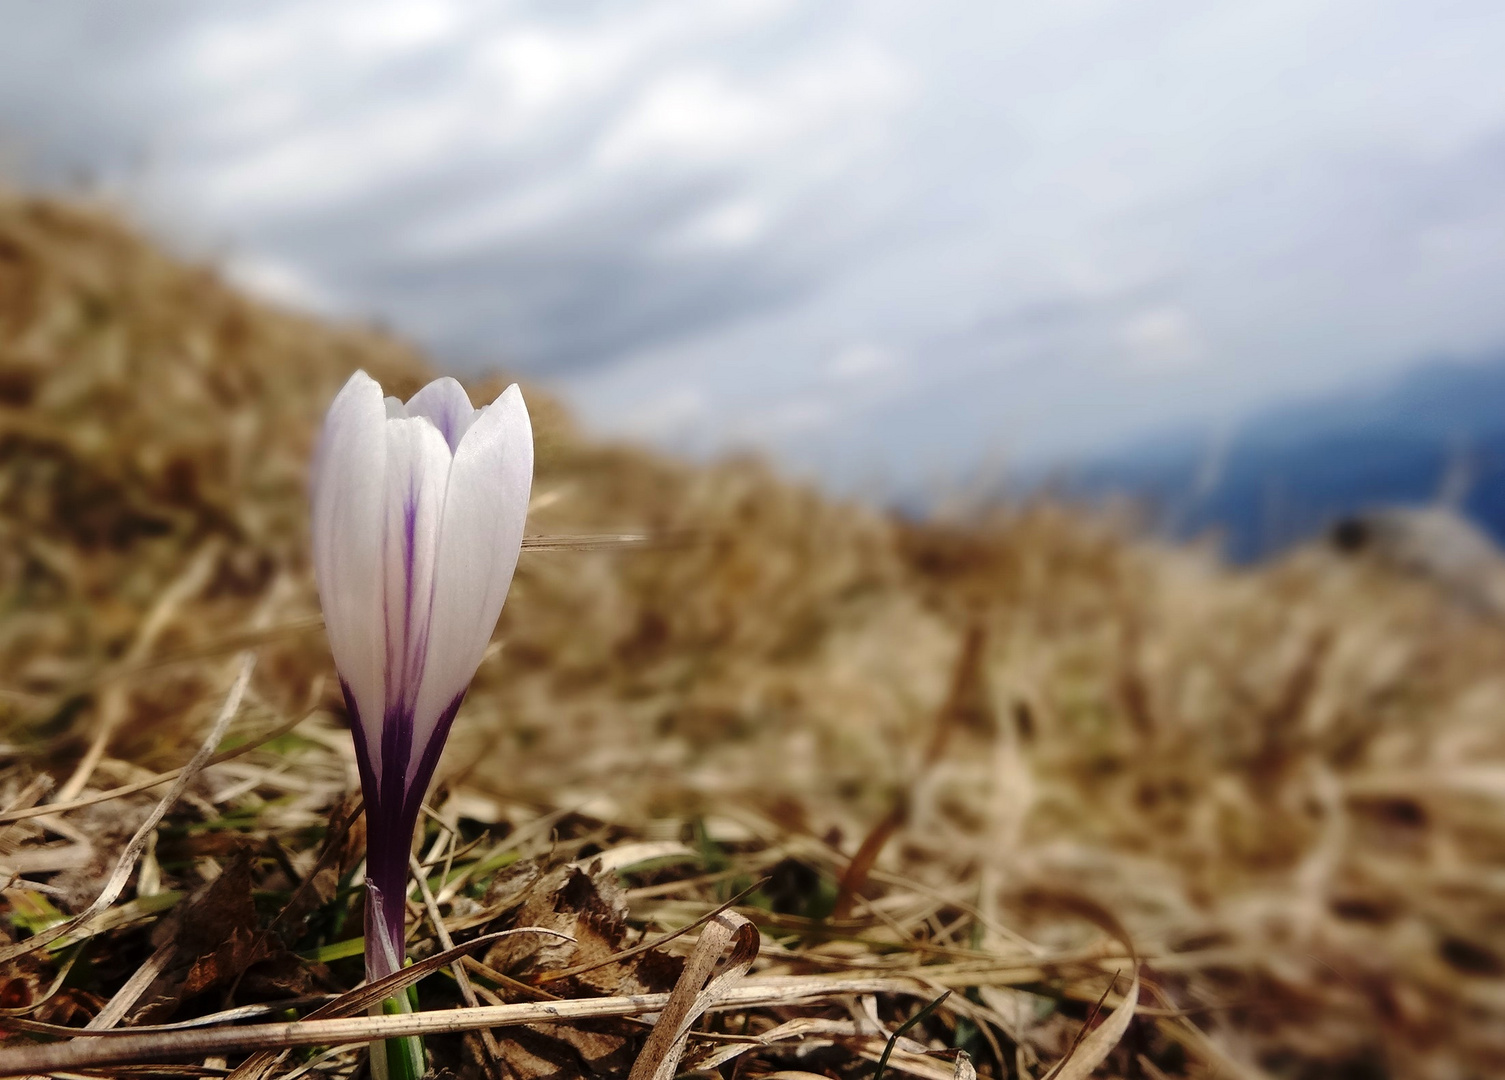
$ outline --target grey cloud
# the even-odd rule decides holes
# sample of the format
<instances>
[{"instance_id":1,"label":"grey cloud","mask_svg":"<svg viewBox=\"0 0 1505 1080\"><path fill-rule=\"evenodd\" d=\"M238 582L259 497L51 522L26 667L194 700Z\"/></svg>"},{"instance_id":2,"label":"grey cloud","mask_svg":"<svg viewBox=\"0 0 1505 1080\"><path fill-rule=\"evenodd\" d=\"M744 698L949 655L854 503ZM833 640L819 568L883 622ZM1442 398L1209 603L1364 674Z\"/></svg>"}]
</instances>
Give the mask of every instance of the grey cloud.
<instances>
[{"instance_id":1,"label":"grey cloud","mask_svg":"<svg viewBox=\"0 0 1505 1080\"><path fill-rule=\"evenodd\" d=\"M668 343L802 296L807 285L795 276L770 273L755 261L684 263L671 270L650 271L631 252L595 252L581 259L545 246L512 247L494 255L482 251L433 273L395 266L368 277L369 294L388 297L392 307L410 312L407 321L444 346L449 354L472 363L498 360L498 349L512 364L553 375L565 375L608 363L628 351L649 343Z\"/></svg>"},{"instance_id":2,"label":"grey cloud","mask_svg":"<svg viewBox=\"0 0 1505 1080\"><path fill-rule=\"evenodd\" d=\"M594 205L580 205L564 222L544 221L498 241L481 236L437 257L370 243L371 224L423 221L436 205L479 203L498 186L489 169L471 169L423 180L417 197L406 188L355 201L333 213L293 217L263 230L262 239L274 248L304 253L303 264L424 338L459 364L473 365L502 360L531 372L562 376L607 363L649 343L667 343L806 296L816 287L821 262L837 256L831 251L805 252L802 258L768 250L768 242L730 251L661 253L661 237L734 194L725 183L711 180L663 181L626 190ZM520 162L517 169L495 167L524 188L549 174L547 166Z\"/></svg>"},{"instance_id":3,"label":"grey cloud","mask_svg":"<svg viewBox=\"0 0 1505 1080\"><path fill-rule=\"evenodd\" d=\"M80 3L2 0L0 143L26 179L57 183L87 169L125 188L151 220L310 281L342 314L379 315L461 366L504 361L552 381L601 422L643 413L671 393L699 445L762 433L791 460L968 461L1002 439L1021 452L1062 453L1189 416L1226 417L1278 395L1427 354L1505 340L1498 294L1505 267L1505 114L1496 59L1505 46L1505 9L1485 0L1425 12L1399 0L1207 5L1145 0L1088 6L719 0L690 5L542 1L508 5L438 0ZM835 392L821 372L843 348L881 348L903 377ZM401 48L362 39L410 16L439 28ZM603 160L630 121L644 123L636 158ZM687 241L686 231L725 209L722 236ZM249 27L264 52L235 60L235 26ZM490 48L534 47L498 76ZM202 51L211 40L232 46L214 71Z\"/></svg>"}]
</instances>

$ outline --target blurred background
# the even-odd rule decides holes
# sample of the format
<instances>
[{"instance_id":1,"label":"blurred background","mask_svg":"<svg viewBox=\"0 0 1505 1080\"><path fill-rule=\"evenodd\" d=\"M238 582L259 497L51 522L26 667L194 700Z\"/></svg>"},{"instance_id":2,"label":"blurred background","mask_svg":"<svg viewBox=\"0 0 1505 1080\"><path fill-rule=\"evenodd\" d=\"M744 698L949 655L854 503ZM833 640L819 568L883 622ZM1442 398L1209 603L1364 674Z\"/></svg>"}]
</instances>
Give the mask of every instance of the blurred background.
<instances>
[{"instance_id":1,"label":"blurred background","mask_svg":"<svg viewBox=\"0 0 1505 1080\"><path fill-rule=\"evenodd\" d=\"M709 0L699 3L252 2L103 4L0 2L0 174L13 186L106 194L178 251L220 263L240 285L289 306L392 325L457 373L507 368L557 391L592 430L699 456L752 447L831 489L922 512L947 493L986 497L1037 486L1149 495L1172 531L1222 527L1236 558L1264 555L1362 504L1446 498L1505 534L1505 75L1505 9L1490 0L1312 0L1251 4L1152 0L1022 4Z\"/></svg>"}]
</instances>

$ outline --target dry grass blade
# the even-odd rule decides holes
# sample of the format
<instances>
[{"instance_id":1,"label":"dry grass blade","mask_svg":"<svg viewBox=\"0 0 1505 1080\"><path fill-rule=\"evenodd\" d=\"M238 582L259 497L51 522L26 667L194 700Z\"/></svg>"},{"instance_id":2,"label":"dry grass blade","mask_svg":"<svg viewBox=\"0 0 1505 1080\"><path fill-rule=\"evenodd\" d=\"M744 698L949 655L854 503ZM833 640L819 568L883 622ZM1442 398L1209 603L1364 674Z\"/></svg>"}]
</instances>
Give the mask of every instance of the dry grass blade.
<instances>
[{"instance_id":1,"label":"dry grass blade","mask_svg":"<svg viewBox=\"0 0 1505 1080\"><path fill-rule=\"evenodd\" d=\"M1047 1074L1045 1080L1086 1080L1103 1063L1125 1035L1134 1017L1140 990L1140 981L1137 971L1128 992L1110 1017L1095 1030L1080 1040L1057 1067Z\"/></svg>"},{"instance_id":2,"label":"dry grass blade","mask_svg":"<svg viewBox=\"0 0 1505 1080\"><path fill-rule=\"evenodd\" d=\"M101 1011L92 1018L86 1026L88 1031L101 1031L113 1028L120 1023L150 985L165 969L177 950L176 942L170 939L162 944L127 980Z\"/></svg>"},{"instance_id":3,"label":"dry grass blade","mask_svg":"<svg viewBox=\"0 0 1505 1080\"><path fill-rule=\"evenodd\" d=\"M640 546L662 539L646 534L619 533L615 534L573 535L533 535L523 537L522 550L532 552L561 551L587 551L610 550Z\"/></svg>"},{"instance_id":4,"label":"dry grass blade","mask_svg":"<svg viewBox=\"0 0 1505 1080\"><path fill-rule=\"evenodd\" d=\"M568 939L568 935L543 927L520 927L481 936L408 965L398 972L353 990L326 1004L309 1016L309 1020L349 1016L394 996L433 972L450 965L471 951L514 936L536 934Z\"/></svg>"},{"instance_id":5,"label":"dry grass blade","mask_svg":"<svg viewBox=\"0 0 1505 1080\"><path fill-rule=\"evenodd\" d=\"M705 927L665 1007L633 1065L628 1080L673 1080L682 1057L691 1026L749 971L758 954L760 939L756 928L742 916L730 911L718 914ZM722 969L712 977L719 964Z\"/></svg>"},{"instance_id":6,"label":"dry grass blade","mask_svg":"<svg viewBox=\"0 0 1505 1080\"><path fill-rule=\"evenodd\" d=\"M428 882L426 873L416 856L410 853L410 866L432 926L440 944L447 951L454 948L454 942L444 923L444 919ZM462 998L468 1007L478 1007L479 1001L463 964L458 962L452 965L452 971ZM499 1076L499 1063L500 1052L492 1032L483 1028L480 1033L486 1053L488 1072ZM452 849L455 834L449 833L449 840Z\"/></svg>"}]
</instances>

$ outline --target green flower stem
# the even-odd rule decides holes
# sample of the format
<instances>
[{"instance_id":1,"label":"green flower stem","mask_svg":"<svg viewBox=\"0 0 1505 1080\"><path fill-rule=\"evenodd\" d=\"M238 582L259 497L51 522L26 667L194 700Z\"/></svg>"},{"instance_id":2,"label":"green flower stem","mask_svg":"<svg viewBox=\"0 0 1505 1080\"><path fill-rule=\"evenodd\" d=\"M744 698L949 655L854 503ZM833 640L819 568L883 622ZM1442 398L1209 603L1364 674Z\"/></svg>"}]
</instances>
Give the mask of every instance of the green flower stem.
<instances>
[{"instance_id":1,"label":"green flower stem","mask_svg":"<svg viewBox=\"0 0 1505 1080\"><path fill-rule=\"evenodd\" d=\"M373 1045L371 1055L372 1074L378 1080L420 1080L426 1071L424 1046L421 1037L410 1036L386 1040L379 1046ZM385 1000L381 1005L383 1015L407 1014L417 1011L417 999L416 986L409 986L401 996Z\"/></svg>"}]
</instances>

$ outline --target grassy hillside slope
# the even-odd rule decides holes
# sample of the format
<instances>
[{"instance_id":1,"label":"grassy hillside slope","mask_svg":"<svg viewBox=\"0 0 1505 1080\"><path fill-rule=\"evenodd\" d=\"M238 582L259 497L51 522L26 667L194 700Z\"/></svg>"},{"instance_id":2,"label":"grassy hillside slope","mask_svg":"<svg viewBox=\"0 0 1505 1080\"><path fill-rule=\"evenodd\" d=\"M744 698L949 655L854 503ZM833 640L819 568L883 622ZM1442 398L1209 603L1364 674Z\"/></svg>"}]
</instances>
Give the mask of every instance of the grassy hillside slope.
<instances>
[{"instance_id":1,"label":"grassy hillside slope","mask_svg":"<svg viewBox=\"0 0 1505 1080\"><path fill-rule=\"evenodd\" d=\"M964 1045L983 1075L1040 1075L1071 1046L1115 972L1128 973L1123 933L1144 961L1140 1010L1103 1075L1465 1078L1505 1073L1505 631L1409 582L1311 550L1249 573L1225 571L1203 553L1142 543L1119 524L1040 504L966 522L906 523L787 484L755 462L698 468L589 439L542 392L527 392L540 444L530 534L648 533L649 544L624 550L530 550L441 768L436 810L462 838L514 839L494 862L537 866L652 841L669 861L622 875L630 924L658 932L742 882L763 884L743 906L763 930L766 971L895 970L966 991L964 1006L925 1028L931 1046ZM312 712L295 732L198 780L119 900L138 905L67 984L46 992L68 950L26 954L0 971L0 1005L78 1025L99 1012L153 947L151 895L190 897L246 855L263 926L313 868L331 806L355 784L308 566L304 483L311 441L327 401L356 366L405 397L431 374L422 357L388 337L267 309L155 250L101 210L13 198L0 203L0 809L77 800L184 764L250 645L258 658L239 738ZM13 938L88 905L160 788L54 817L0 823L0 869L47 888L6 890ZM747 1076L781 1067L834 1076L872 1074L860 1024L799 1064L766 1050L740 1059ZM359 979L328 947L353 931L306 914L288 948L323 963L309 978L329 990ZM167 1020L258 999L245 981L187 992L181 979L146 1019ZM440 897L455 917L496 897L484 865L472 893ZM471 1071L493 1050L469 1041L441 1063ZM318 909L336 914L361 901L348 882ZM538 1054L507 1059L518 1075L550 1075ZM917 1049L905 1069L950 1071ZM852 1010L828 1004L819 1015L852 1026ZM607 1054L598 1074L627 1075Z\"/></svg>"}]
</instances>

